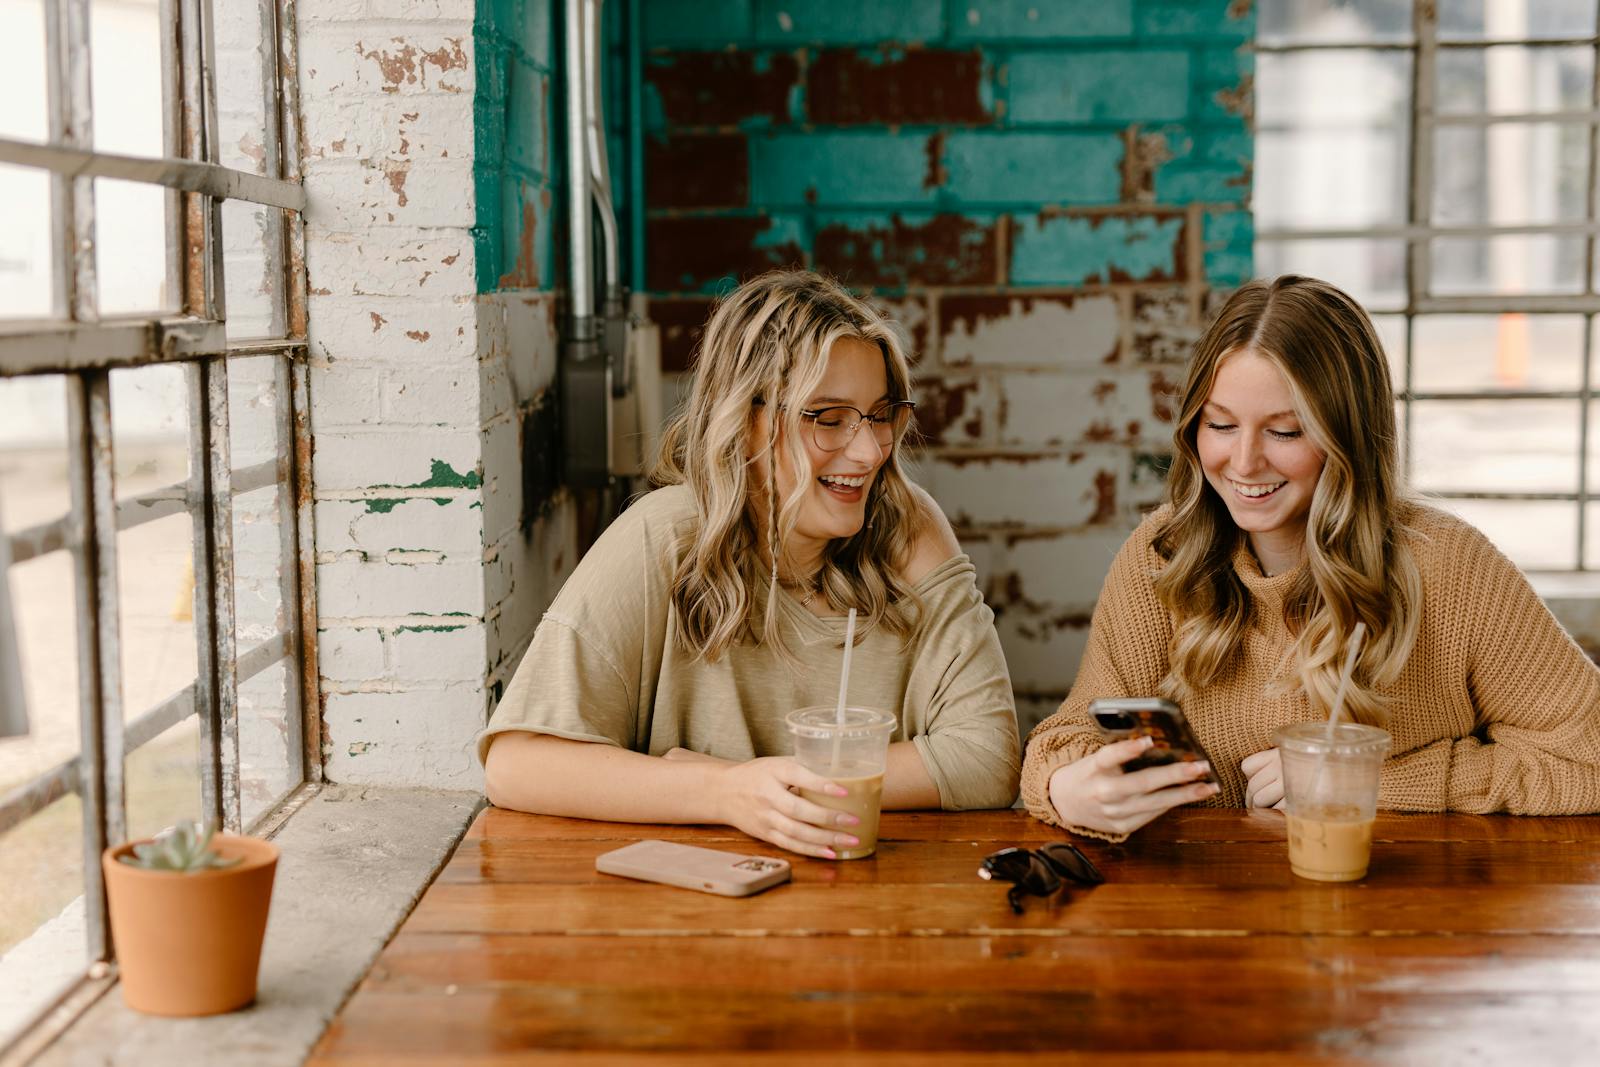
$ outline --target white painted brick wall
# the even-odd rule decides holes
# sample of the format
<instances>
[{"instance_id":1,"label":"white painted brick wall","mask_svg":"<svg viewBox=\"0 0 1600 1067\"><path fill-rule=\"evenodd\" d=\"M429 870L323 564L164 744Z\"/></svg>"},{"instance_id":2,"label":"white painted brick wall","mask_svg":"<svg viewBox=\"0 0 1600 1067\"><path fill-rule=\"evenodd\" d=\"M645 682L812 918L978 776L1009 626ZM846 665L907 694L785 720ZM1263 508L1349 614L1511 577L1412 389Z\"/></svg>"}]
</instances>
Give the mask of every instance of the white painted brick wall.
<instances>
[{"instance_id":1,"label":"white painted brick wall","mask_svg":"<svg viewBox=\"0 0 1600 1067\"><path fill-rule=\"evenodd\" d=\"M487 721L486 698L483 688L472 683L429 688L414 688L393 692L357 692L328 694L324 699L325 767L330 780L353 784L427 783L438 789L482 789L482 776L474 755L474 740Z\"/></svg>"},{"instance_id":2,"label":"white painted brick wall","mask_svg":"<svg viewBox=\"0 0 1600 1067\"><path fill-rule=\"evenodd\" d=\"M416 428L379 432L318 432L313 463L314 478L319 495L358 489L422 486L434 477L434 463L441 463L463 477L475 471L481 454L475 424L456 428ZM450 495L448 490L436 495Z\"/></svg>"},{"instance_id":3,"label":"white painted brick wall","mask_svg":"<svg viewBox=\"0 0 1600 1067\"><path fill-rule=\"evenodd\" d=\"M1014 297L1010 302L1011 312L1006 317L980 322L961 321L942 339L941 358L945 364L1037 364L1047 366L1090 366L1104 364L1117 356L1122 329L1122 315L1117 296L1110 294Z\"/></svg>"},{"instance_id":4,"label":"white painted brick wall","mask_svg":"<svg viewBox=\"0 0 1600 1067\"><path fill-rule=\"evenodd\" d=\"M449 562L392 563L388 557L380 561L344 558L316 565L320 616L324 620L382 618L422 615L483 617L484 591L481 566L477 561Z\"/></svg>"},{"instance_id":5,"label":"white painted brick wall","mask_svg":"<svg viewBox=\"0 0 1600 1067\"><path fill-rule=\"evenodd\" d=\"M1100 508L1100 495L1105 478L1117 483L1124 460L1114 451L1098 448L1073 455L981 453L962 457L930 457L919 464L923 482L957 526L993 526L1002 528L1023 526L1070 527L1092 522Z\"/></svg>"}]
</instances>

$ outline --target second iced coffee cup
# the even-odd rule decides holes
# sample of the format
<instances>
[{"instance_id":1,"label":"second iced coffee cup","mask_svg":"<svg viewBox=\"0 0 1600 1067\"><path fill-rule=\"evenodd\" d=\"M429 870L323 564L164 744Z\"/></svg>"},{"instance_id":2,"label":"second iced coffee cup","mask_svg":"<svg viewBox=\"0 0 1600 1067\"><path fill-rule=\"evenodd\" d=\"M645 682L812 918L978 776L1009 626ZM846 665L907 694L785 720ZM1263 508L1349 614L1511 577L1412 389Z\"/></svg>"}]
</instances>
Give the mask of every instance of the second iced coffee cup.
<instances>
[{"instance_id":1,"label":"second iced coffee cup","mask_svg":"<svg viewBox=\"0 0 1600 1067\"><path fill-rule=\"evenodd\" d=\"M845 708L841 721L836 706L826 705L797 709L785 718L794 739L794 755L803 766L847 789L847 796L837 797L802 789L800 794L807 800L827 808L846 811L860 818L859 824L847 830L859 839L858 846L836 850L839 859L857 859L872 855L876 848L882 791L888 744L898 722L894 716L879 710L853 706Z\"/></svg>"},{"instance_id":2,"label":"second iced coffee cup","mask_svg":"<svg viewBox=\"0 0 1600 1067\"><path fill-rule=\"evenodd\" d=\"M1377 727L1350 723L1337 724L1331 731L1326 723L1310 722L1288 725L1275 732L1274 741L1280 752L1284 782L1291 870L1299 876L1320 881L1354 881L1367 874L1381 768L1390 743L1389 733Z\"/></svg>"}]
</instances>

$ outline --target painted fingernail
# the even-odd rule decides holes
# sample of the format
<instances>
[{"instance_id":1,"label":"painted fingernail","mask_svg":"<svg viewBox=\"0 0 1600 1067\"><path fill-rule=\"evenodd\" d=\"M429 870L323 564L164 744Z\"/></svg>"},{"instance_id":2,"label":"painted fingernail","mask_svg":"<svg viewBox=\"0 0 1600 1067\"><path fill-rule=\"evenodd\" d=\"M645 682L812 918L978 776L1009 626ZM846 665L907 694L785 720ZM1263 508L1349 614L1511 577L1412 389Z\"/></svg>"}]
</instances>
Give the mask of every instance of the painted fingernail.
<instances>
[{"instance_id":1,"label":"painted fingernail","mask_svg":"<svg viewBox=\"0 0 1600 1067\"><path fill-rule=\"evenodd\" d=\"M859 817L853 815L848 813L841 813L838 818L839 825L850 826L858 825L860 821Z\"/></svg>"},{"instance_id":2,"label":"painted fingernail","mask_svg":"<svg viewBox=\"0 0 1600 1067\"><path fill-rule=\"evenodd\" d=\"M845 787L832 783L830 783L827 789L828 794L837 797L843 797L848 795L848 791Z\"/></svg>"},{"instance_id":3,"label":"painted fingernail","mask_svg":"<svg viewBox=\"0 0 1600 1067\"><path fill-rule=\"evenodd\" d=\"M836 853L830 849L825 849L823 852L823 858L832 859L837 859Z\"/></svg>"},{"instance_id":4,"label":"painted fingernail","mask_svg":"<svg viewBox=\"0 0 1600 1067\"><path fill-rule=\"evenodd\" d=\"M838 835L836 841L840 844L846 847L853 847L859 844L859 839L850 835Z\"/></svg>"}]
</instances>

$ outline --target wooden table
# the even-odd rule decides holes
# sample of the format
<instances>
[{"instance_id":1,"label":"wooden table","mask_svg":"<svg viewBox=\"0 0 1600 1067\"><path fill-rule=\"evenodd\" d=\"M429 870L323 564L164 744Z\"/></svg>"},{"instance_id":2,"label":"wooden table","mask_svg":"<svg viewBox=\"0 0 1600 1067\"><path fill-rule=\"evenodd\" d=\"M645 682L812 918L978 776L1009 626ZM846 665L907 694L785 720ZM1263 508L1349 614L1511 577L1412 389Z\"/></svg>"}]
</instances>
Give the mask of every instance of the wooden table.
<instances>
[{"instance_id":1,"label":"wooden table","mask_svg":"<svg viewBox=\"0 0 1600 1067\"><path fill-rule=\"evenodd\" d=\"M617 825L486 810L320 1044L316 1065L481 1064L557 1059L736 1064L859 1060L906 1064L1007 1061L1022 1053L1077 1053L1096 1062L1130 1062L1177 1051L1186 1063L1337 1062L1600 1064L1600 818L1379 816L1372 869L1364 882L1334 886L1303 881L1289 873L1281 814L1195 809L1168 814L1121 846L1082 842L1108 882L1011 914L1003 887L975 877L980 858L1001 846L1040 844L1060 835L1019 812L885 814L877 857L849 863L795 859L794 882L749 899L731 899L595 874L598 853L650 836L763 854L782 854L726 828Z\"/></svg>"}]
</instances>

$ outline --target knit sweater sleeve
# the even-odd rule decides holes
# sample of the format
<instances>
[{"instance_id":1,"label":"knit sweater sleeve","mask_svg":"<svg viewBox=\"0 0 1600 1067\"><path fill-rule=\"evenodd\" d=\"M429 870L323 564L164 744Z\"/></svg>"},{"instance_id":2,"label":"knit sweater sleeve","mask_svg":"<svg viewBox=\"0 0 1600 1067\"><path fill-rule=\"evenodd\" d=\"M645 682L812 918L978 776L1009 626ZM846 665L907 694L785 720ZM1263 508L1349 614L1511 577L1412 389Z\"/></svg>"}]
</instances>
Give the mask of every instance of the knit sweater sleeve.
<instances>
[{"instance_id":1,"label":"knit sweater sleeve","mask_svg":"<svg viewBox=\"0 0 1600 1067\"><path fill-rule=\"evenodd\" d=\"M1426 610L1447 612L1448 623L1468 642L1467 682L1476 717L1471 736L1443 739L1389 761L1385 768L1382 803L1390 808L1532 815L1580 814L1600 811L1600 671L1554 619L1520 571L1479 532L1465 525L1434 547L1450 550L1452 579L1438 584Z\"/></svg>"},{"instance_id":2,"label":"knit sweater sleeve","mask_svg":"<svg viewBox=\"0 0 1600 1067\"><path fill-rule=\"evenodd\" d=\"M1021 778L1021 797L1030 814L1051 825L1061 826L1077 834L1120 842L1127 836L1063 824L1049 798L1049 782L1054 771L1097 750L1104 744L1087 716L1088 704L1099 697L1154 696L1167 672L1171 625L1154 589L1152 573L1159 561L1151 548L1159 512L1133 533L1114 559L1092 616L1089 640L1072 689L1059 711L1039 724L1030 736Z\"/></svg>"}]
</instances>

